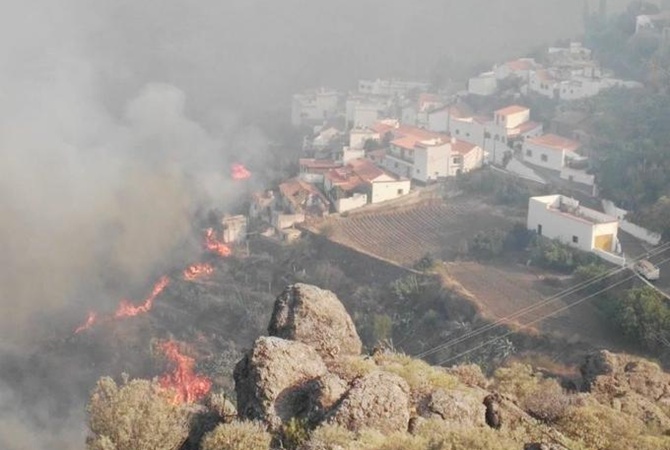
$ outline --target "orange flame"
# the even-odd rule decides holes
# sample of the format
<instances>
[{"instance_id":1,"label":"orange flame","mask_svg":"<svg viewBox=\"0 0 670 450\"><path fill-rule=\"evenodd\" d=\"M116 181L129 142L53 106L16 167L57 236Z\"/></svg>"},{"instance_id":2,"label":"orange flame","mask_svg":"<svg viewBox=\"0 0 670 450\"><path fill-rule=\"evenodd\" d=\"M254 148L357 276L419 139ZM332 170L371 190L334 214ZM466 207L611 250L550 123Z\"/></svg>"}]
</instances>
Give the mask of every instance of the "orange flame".
<instances>
[{"instance_id":1,"label":"orange flame","mask_svg":"<svg viewBox=\"0 0 670 450\"><path fill-rule=\"evenodd\" d=\"M88 315L87 320L82 324L75 329L73 333L78 334L84 331L89 329L96 323L97 319L97 313L92 311L88 313Z\"/></svg>"},{"instance_id":2,"label":"orange flame","mask_svg":"<svg viewBox=\"0 0 670 450\"><path fill-rule=\"evenodd\" d=\"M195 264L187 268L183 273L184 279L188 281L193 281L206 276L210 275L214 272L214 268L210 264L203 263L199 264Z\"/></svg>"},{"instance_id":3,"label":"orange flame","mask_svg":"<svg viewBox=\"0 0 670 450\"><path fill-rule=\"evenodd\" d=\"M152 309L153 303L156 298L165 288L169 283L169 277L164 276L155 284L151 293L142 304L135 306L125 299L121 301L115 313L115 318L130 317L145 313Z\"/></svg>"},{"instance_id":4,"label":"orange flame","mask_svg":"<svg viewBox=\"0 0 670 450\"><path fill-rule=\"evenodd\" d=\"M251 177L251 173L244 165L237 163L232 165L231 171L231 175L234 180L245 180Z\"/></svg>"},{"instance_id":5,"label":"orange flame","mask_svg":"<svg viewBox=\"0 0 670 450\"><path fill-rule=\"evenodd\" d=\"M174 399L176 403L192 403L202 398L208 394L211 388L212 383L210 379L204 376L196 375L194 370L195 364L194 359L181 353L177 343L173 341L167 341L160 344L160 348L165 354L168 360L172 362L175 366L172 372L159 378L159 383L163 388L175 390L175 395Z\"/></svg>"},{"instance_id":6,"label":"orange flame","mask_svg":"<svg viewBox=\"0 0 670 450\"><path fill-rule=\"evenodd\" d=\"M218 241L212 228L207 228L205 235L205 245L206 249L219 255L223 257L227 257L231 255L231 249L227 245L222 242Z\"/></svg>"}]
</instances>

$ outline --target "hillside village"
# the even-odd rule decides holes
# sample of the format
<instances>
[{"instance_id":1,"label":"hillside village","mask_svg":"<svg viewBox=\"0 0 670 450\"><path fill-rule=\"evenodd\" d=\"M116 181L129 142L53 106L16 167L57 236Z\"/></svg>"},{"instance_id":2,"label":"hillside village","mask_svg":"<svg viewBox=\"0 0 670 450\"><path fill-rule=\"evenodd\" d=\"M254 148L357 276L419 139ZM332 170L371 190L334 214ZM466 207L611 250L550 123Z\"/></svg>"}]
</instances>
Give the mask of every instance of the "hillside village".
<instances>
[{"instance_id":1,"label":"hillside village","mask_svg":"<svg viewBox=\"0 0 670 450\"><path fill-rule=\"evenodd\" d=\"M496 64L491 71L471 77L467 83L467 89L454 92L435 91L429 83L391 79L360 80L355 91L346 93L328 88L311 89L292 96L291 125L304 132L301 157L296 161L298 170L294 177L283 180L277 187L252 195L249 217L263 235L290 241L299 238L301 225L315 228L327 218L365 210L375 204L375 212L403 204L403 197L422 196L421 192L461 177L482 170L556 189L553 196L529 200L530 209L526 221L529 229L586 251L592 251L611 263L624 266L627 260L616 232L620 226L647 245L657 245L661 236L625 221L626 212L608 201L600 202L596 180L589 161L589 133L580 126L579 114L565 107L547 120L534 119L534 111L528 106L541 97L554 102L569 102L594 96L607 89L642 89L642 83L616 79L593 58L592 51L578 42L570 42L568 47L547 47L543 65L530 58L520 58ZM581 206L575 195L597 210ZM532 205L541 205L546 212L540 212ZM607 233L594 230L608 228ZM538 222L544 214L546 222Z\"/></svg>"}]
</instances>

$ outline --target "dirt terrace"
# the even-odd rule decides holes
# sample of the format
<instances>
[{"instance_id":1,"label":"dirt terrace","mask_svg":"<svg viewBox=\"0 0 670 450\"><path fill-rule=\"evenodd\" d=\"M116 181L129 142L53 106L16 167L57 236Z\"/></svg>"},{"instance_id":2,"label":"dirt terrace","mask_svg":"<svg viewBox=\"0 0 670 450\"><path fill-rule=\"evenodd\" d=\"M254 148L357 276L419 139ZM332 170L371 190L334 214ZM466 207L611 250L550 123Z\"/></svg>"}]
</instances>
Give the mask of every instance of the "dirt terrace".
<instances>
[{"instance_id":1,"label":"dirt terrace","mask_svg":"<svg viewBox=\"0 0 670 450\"><path fill-rule=\"evenodd\" d=\"M502 210L485 204L477 199L458 197L444 202L440 200L432 200L408 206L399 207L391 210L381 210L353 214L349 217L338 217L329 219L325 228L330 239L365 253L405 266L411 266L428 253L440 257L445 257L454 253L478 231L491 229L511 224L510 220Z\"/></svg>"}]
</instances>

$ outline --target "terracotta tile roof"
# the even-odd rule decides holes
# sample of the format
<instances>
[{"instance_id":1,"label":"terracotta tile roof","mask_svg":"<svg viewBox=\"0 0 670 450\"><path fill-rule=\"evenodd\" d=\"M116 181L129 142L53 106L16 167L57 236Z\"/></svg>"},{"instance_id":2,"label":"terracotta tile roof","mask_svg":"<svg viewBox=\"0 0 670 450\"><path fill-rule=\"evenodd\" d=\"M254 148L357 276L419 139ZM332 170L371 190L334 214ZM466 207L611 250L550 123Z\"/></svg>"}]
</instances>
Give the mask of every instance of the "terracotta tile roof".
<instances>
[{"instance_id":1,"label":"terracotta tile roof","mask_svg":"<svg viewBox=\"0 0 670 450\"><path fill-rule=\"evenodd\" d=\"M452 152L454 152L464 156L471 152L471 151L477 147L477 145L473 144L460 140L456 140L456 142L452 142L451 146Z\"/></svg>"},{"instance_id":2,"label":"terracotta tile roof","mask_svg":"<svg viewBox=\"0 0 670 450\"><path fill-rule=\"evenodd\" d=\"M544 135L527 139L526 142L559 151L567 150L568 151L573 152L579 148L581 144L578 142L571 139L553 134L544 134Z\"/></svg>"},{"instance_id":3,"label":"terracotta tile roof","mask_svg":"<svg viewBox=\"0 0 670 450\"><path fill-rule=\"evenodd\" d=\"M331 160L325 159L303 158L299 158L299 167L310 170L320 171L340 167L343 165L338 162Z\"/></svg>"},{"instance_id":4,"label":"terracotta tile roof","mask_svg":"<svg viewBox=\"0 0 670 450\"><path fill-rule=\"evenodd\" d=\"M390 174L378 167L371 161L360 157L359 159L351 160L347 165L337 169L333 169L326 173L325 177L329 180L332 185L336 186L345 191L351 191L365 186L381 179L384 181L397 180L398 178Z\"/></svg>"},{"instance_id":5,"label":"terracotta tile roof","mask_svg":"<svg viewBox=\"0 0 670 450\"><path fill-rule=\"evenodd\" d=\"M321 191L315 186L297 178L293 178L284 182L279 185L279 190L282 195L295 205L302 206L309 196L317 196L328 205L328 201Z\"/></svg>"},{"instance_id":6,"label":"terracotta tile roof","mask_svg":"<svg viewBox=\"0 0 670 450\"><path fill-rule=\"evenodd\" d=\"M514 114L522 112L527 111L530 109L528 108L523 106L517 105L510 105L510 106L500 109L496 110L494 114L504 116Z\"/></svg>"},{"instance_id":7,"label":"terracotta tile roof","mask_svg":"<svg viewBox=\"0 0 670 450\"><path fill-rule=\"evenodd\" d=\"M505 64L510 70L515 71L521 71L530 70L534 68L537 64L531 59L525 58L515 60L506 62Z\"/></svg>"},{"instance_id":8,"label":"terracotta tile roof","mask_svg":"<svg viewBox=\"0 0 670 450\"><path fill-rule=\"evenodd\" d=\"M528 121L523 123L517 127L519 131L520 135L536 129L542 126L542 124L537 122L532 121Z\"/></svg>"}]
</instances>

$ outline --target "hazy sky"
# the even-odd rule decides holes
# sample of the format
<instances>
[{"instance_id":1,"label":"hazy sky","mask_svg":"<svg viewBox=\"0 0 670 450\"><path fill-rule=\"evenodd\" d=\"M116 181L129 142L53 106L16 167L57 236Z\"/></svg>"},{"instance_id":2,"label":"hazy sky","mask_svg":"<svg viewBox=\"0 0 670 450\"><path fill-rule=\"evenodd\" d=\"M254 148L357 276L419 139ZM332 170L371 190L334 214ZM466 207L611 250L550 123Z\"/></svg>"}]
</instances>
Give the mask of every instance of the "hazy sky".
<instances>
[{"instance_id":1,"label":"hazy sky","mask_svg":"<svg viewBox=\"0 0 670 450\"><path fill-rule=\"evenodd\" d=\"M20 345L33 334L31 313L47 316L76 303L83 309L115 302L129 287L146 286L151 278L169 266L174 245L190 236L190 215L201 205L224 206L235 194L226 171L231 160L262 159L266 147L262 134L254 128L240 128L238 114L286 104L293 90L316 85L350 86L358 77L397 76L426 78L436 61L443 56L470 63L522 55L527 49L581 32L582 0L424 0L417 2L386 0L57 0L0 1L0 299L0 340L6 347ZM65 448L41 438L58 438L58 434L39 435L26 430L26 441L19 442L20 426L30 426L29 420L15 420L17 400L0 379L0 448ZM609 1L612 12L627 3Z\"/></svg>"}]
</instances>

